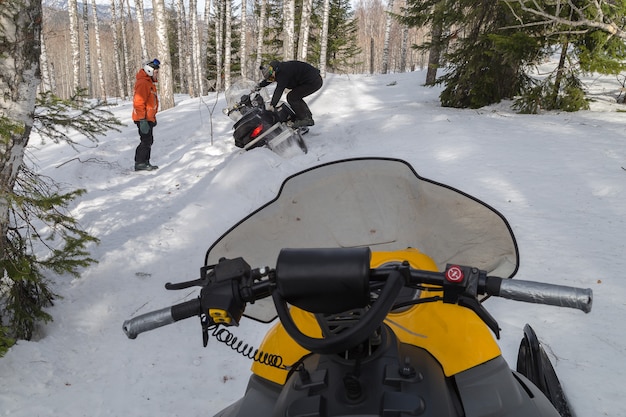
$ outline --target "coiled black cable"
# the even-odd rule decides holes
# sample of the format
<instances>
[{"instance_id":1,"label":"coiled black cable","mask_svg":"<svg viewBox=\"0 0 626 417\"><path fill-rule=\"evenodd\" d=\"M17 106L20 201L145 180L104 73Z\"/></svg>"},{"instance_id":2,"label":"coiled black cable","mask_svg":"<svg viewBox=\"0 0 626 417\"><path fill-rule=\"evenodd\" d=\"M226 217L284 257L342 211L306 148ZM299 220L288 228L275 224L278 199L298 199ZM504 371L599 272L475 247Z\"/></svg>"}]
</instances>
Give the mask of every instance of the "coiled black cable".
<instances>
[{"instance_id":1,"label":"coiled black cable","mask_svg":"<svg viewBox=\"0 0 626 417\"><path fill-rule=\"evenodd\" d=\"M276 355L261 351L247 344L242 340L240 340L231 332L218 324L210 324L207 329L217 341L225 344L238 353L258 363L269 366L275 367L279 369L287 370L291 368L286 366L283 363L283 359L280 355Z\"/></svg>"}]
</instances>

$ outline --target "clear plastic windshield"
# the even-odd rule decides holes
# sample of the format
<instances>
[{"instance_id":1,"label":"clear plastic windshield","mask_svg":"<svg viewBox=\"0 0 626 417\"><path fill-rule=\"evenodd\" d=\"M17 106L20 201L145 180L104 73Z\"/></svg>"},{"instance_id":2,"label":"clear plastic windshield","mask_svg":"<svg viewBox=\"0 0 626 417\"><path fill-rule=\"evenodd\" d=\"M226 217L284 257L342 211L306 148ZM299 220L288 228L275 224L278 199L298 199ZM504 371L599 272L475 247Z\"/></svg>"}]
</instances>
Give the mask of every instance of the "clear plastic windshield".
<instances>
[{"instance_id":1,"label":"clear plastic windshield","mask_svg":"<svg viewBox=\"0 0 626 417\"><path fill-rule=\"evenodd\" d=\"M207 251L205 265L216 264L220 258L243 257L252 267L267 266L274 267L281 248L361 247L368 246L373 251L391 251L413 247L430 256L441 270L449 263L469 265L485 270L491 275L509 278L516 274L519 259L515 239L508 223L500 213L484 203L454 188L420 177L409 164L402 160L381 158L360 158L333 162L305 170L286 179L282 185L277 197L243 219L218 239ZM270 301L247 306L246 315L265 321L270 320L274 311Z\"/></svg>"},{"instance_id":2,"label":"clear plastic windshield","mask_svg":"<svg viewBox=\"0 0 626 417\"><path fill-rule=\"evenodd\" d=\"M238 78L225 92L225 97L227 105L227 109L223 109L224 114L228 115L233 121L238 121L242 116L241 110L245 110L240 105L247 103L248 106L263 105L261 104L269 101L269 96L266 89L262 88L257 91L254 90L257 84L254 80L243 78ZM260 100L255 98L260 95Z\"/></svg>"}]
</instances>

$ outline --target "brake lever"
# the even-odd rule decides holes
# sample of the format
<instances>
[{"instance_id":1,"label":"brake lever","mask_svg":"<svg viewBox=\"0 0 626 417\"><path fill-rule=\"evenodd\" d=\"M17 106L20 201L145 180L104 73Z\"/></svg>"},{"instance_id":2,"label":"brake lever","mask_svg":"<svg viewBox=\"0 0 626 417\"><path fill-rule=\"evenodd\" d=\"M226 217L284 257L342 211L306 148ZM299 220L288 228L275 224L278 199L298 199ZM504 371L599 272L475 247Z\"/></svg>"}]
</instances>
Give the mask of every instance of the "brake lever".
<instances>
[{"instance_id":1,"label":"brake lever","mask_svg":"<svg viewBox=\"0 0 626 417\"><path fill-rule=\"evenodd\" d=\"M458 305L464 307L468 308L477 314L480 319L493 331L499 341L500 337L500 329L498 324L494 317L490 314L476 298L468 296L460 295L458 301Z\"/></svg>"}]
</instances>

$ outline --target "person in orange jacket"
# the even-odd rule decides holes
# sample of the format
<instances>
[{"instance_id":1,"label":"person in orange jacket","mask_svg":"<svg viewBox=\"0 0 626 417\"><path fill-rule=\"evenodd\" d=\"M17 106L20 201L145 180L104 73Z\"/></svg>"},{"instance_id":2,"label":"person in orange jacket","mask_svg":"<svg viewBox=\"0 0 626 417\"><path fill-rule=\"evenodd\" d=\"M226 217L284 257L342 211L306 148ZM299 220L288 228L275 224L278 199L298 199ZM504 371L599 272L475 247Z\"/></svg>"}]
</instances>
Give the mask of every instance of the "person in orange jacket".
<instances>
[{"instance_id":1,"label":"person in orange jacket","mask_svg":"<svg viewBox=\"0 0 626 417\"><path fill-rule=\"evenodd\" d=\"M136 74L136 81L134 89L133 106L132 118L138 128L140 139L140 143L137 147L135 153L135 171L149 171L158 169L158 166L150 164L151 149L153 142L153 129L157 124L156 115L159 103L157 93L156 85L160 63L159 59L153 59L145 64Z\"/></svg>"}]
</instances>

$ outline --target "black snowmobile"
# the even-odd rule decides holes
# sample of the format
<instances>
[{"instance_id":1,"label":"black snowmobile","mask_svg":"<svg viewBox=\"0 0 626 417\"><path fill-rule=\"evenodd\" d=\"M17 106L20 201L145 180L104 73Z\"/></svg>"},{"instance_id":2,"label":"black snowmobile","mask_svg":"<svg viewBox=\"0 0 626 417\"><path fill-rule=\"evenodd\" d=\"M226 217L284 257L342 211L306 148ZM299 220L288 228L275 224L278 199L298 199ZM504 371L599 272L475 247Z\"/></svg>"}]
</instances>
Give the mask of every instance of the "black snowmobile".
<instances>
[{"instance_id":1,"label":"black snowmobile","mask_svg":"<svg viewBox=\"0 0 626 417\"><path fill-rule=\"evenodd\" d=\"M222 111L235 122L233 136L237 147L247 150L263 146L267 147L283 157L289 157L308 152L302 135L308 132L308 129L294 129L290 127L290 123L296 115L288 104L283 102L279 103L273 111L266 108L270 98L265 88L258 88L254 81L246 79L239 79L228 88L225 93L228 107Z\"/></svg>"},{"instance_id":2,"label":"black snowmobile","mask_svg":"<svg viewBox=\"0 0 626 417\"><path fill-rule=\"evenodd\" d=\"M279 318L258 350L240 352L254 360L246 393L241 399L215 415L221 417L407 417L412 416L467 417L491 416L546 417L571 416L568 403L549 359L530 326L525 327L516 370L511 370L496 343L501 328L483 304L489 296L591 311L592 290L511 279L518 270L519 256L516 242L507 220L492 207L454 188L420 177L408 163L398 159L360 158L324 164L293 175L284 182L277 197L238 222L209 248L198 280L166 285L169 290L200 286L199 297L176 305L129 319L122 328L131 340L141 333L191 317L200 316L205 346L210 336L225 342L233 338L228 326L237 326L243 317L266 322Z\"/></svg>"}]
</instances>

